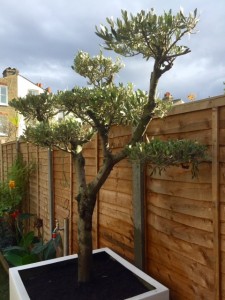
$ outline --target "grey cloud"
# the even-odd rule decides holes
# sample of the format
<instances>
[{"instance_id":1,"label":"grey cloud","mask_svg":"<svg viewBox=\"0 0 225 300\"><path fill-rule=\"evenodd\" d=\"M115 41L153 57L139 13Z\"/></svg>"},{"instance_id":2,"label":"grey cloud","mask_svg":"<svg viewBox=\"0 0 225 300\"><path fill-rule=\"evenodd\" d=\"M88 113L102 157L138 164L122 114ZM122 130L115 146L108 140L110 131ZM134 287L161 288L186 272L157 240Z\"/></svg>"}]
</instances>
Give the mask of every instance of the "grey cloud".
<instances>
[{"instance_id":1,"label":"grey cloud","mask_svg":"<svg viewBox=\"0 0 225 300\"><path fill-rule=\"evenodd\" d=\"M186 56L177 59L172 70L167 73L159 82L159 91L161 95L167 91L171 92L175 98L181 98L185 99L190 92L196 93L198 99L223 94L223 81L225 81L225 65L223 60L225 49L224 35L225 21L224 15L225 7L225 0L218 0L214 2L207 0L194 1L176 0L172 2L160 0L152 0L149 7L149 1L145 0L139 1L122 0L108 1L98 0L94 1L84 0L79 3L73 0L21 0L18 5L18 0L10 0L1 2L0 37L1 41L0 54L0 73L8 66L18 68L21 74L35 82L42 82L44 86L51 86L54 91L72 88L75 85L85 85L85 80L79 77L71 68L74 57L78 50L88 51L92 55L98 54L102 42L95 34L95 25L106 24L105 18L110 16L119 17L121 8L135 13L143 9L154 7L158 14L171 8L175 14L182 5L186 14L197 7L200 13L199 32L190 39L186 38L182 43L189 46L192 52ZM126 67L116 79L121 82L133 82L137 88L147 90L152 63L143 61L141 57L124 59ZM116 57L112 52L104 51L105 55Z\"/></svg>"}]
</instances>

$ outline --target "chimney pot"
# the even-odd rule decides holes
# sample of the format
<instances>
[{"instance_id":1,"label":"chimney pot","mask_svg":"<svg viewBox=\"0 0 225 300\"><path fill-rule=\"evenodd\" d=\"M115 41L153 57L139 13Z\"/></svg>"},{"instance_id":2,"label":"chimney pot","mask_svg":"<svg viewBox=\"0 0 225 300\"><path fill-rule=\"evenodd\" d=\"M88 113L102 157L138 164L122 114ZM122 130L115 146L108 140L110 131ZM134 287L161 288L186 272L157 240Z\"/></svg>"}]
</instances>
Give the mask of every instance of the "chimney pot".
<instances>
[{"instance_id":1,"label":"chimney pot","mask_svg":"<svg viewBox=\"0 0 225 300\"><path fill-rule=\"evenodd\" d=\"M15 68L13 68L9 67L5 69L2 74L3 74L3 77L5 77L13 75L18 75L19 74L19 70L18 70Z\"/></svg>"}]
</instances>

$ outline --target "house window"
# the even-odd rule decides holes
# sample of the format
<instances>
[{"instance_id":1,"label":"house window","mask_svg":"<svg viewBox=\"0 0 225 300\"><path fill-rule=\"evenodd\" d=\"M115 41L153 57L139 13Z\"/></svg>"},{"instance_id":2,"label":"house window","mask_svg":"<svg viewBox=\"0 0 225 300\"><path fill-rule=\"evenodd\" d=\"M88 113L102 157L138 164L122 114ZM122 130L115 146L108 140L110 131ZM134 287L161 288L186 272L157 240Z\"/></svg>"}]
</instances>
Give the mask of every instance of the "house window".
<instances>
[{"instance_id":1,"label":"house window","mask_svg":"<svg viewBox=\"0 0 225 300\"><path fill-rule=\"evenodd\" d=\"M8 118L7 114L1 113L0 111L0 136L8 136L8 128L9 130L8 126L9 128Z\"/></svg>"},{"instance_id":2,"label":"house window","mask_svg":"<svg viewBox=\"0 0 225 300\"><path fill-rule=\"evenodd\" d=\"M34 89L29 89L28 92L28 94L33 95L39 95L39 91Z\"/></svg>"},{"instance_id":3,"label":"house window","mask_svg":"<svg viewBox=\"0 0 225 300\"><path fill-rule=\"evenodd\" d=\"M3 85L0 85L0 105L8 105L8 87Z\"/></svg>"}]
</instances>

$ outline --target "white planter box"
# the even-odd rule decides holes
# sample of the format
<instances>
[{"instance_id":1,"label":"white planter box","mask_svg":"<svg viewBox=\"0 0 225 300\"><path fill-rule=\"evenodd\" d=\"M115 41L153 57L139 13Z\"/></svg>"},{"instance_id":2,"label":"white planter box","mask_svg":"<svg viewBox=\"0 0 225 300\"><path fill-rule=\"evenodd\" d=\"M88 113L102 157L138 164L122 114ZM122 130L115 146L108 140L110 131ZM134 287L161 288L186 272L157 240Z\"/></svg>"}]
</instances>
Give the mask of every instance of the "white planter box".
<instances>
[{"instance_id":1,"label":"white planter box","mask_svg":"<svg viewBox=\"0 0 225 300\"><path fill-rule=\"evenodd\" d=\"M146 292L136 296L129 298L129 300L140 300L144 299L155 300L169 300L169 290L164 286L140 270L108 248L101 248L92 252L94 253L105 252L115 259L129 270L136 274L140 278L155 288L155 289ZM48 265L49 264L53 264L67 260L67 261L78 257L75 253L74 255L71 255L50 260L31 264L23 266L10 268L9 270L10 290L10 300L31 300L28 294L20 276L19 271L31 268L34 268Z\"/></svg>"}]
</instances>

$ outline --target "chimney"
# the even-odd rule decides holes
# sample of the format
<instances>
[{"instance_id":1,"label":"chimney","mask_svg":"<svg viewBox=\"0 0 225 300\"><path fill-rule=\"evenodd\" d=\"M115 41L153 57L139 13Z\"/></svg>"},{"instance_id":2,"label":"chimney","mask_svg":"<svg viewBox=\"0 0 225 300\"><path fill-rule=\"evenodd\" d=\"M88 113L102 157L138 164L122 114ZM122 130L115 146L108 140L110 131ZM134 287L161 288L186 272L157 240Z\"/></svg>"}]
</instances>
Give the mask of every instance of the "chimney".
<instances>
[{"instance_id":1,"label":"chimney","mask_svg":"<svg viewBox=\"0 0 225 300\"><path fill-rule=\"evenodd\" d=\"M50 87L48 87L47 86L46 91L48 94L52 93L52 92Z\"/></svg>"},{"instance_id":2,"label":"chimney","mask_svg":"<svg viewBox=\"0 0 225 300\"><path fill-rule=\"evenodd\" d=\"M2 74L3 74L3 77L7 77L13 75L18 75L19 74L19 70L15 69L17 68L11 68L9 67L5 69Z\"/></svg>"}]
</instances>

